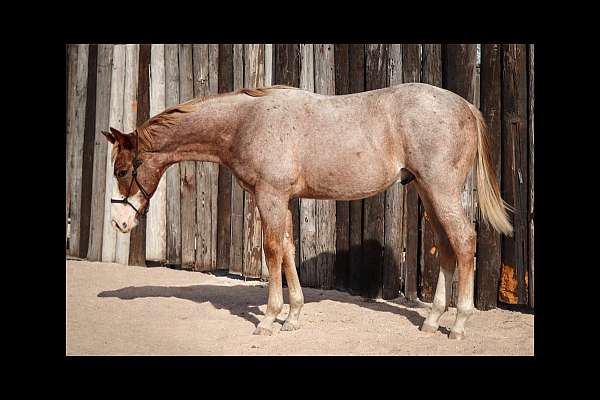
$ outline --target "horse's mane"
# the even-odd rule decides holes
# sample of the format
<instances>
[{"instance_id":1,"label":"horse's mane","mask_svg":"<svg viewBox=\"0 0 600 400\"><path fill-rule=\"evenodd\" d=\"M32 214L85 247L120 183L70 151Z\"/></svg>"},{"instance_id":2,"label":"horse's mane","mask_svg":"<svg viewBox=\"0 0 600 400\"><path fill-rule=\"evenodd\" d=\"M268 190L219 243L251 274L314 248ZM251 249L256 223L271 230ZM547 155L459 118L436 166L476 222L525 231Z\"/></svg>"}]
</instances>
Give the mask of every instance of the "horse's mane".
<instances>
[{"instance_id":1,"label":"horse's mane","mask_svg":"<svg viewBox=\"0 0 600 400\"><path fill-rule=\"evenodd\" d=\"M170 108L151 118L136 128L139 140L139 149L145 151L152 150L153 137L156 127L161 126L167 127L172 125L179 118L180 114L190 112L196 109L196 105L211 99L241 94L247 95L251 97L261 97L269 95L273 90L282 89L299 89L294 87L282 85L277 85L273 86L256 88L243 88L236 91L203 98L195 98Z\"/></svg>"}]
</instances>

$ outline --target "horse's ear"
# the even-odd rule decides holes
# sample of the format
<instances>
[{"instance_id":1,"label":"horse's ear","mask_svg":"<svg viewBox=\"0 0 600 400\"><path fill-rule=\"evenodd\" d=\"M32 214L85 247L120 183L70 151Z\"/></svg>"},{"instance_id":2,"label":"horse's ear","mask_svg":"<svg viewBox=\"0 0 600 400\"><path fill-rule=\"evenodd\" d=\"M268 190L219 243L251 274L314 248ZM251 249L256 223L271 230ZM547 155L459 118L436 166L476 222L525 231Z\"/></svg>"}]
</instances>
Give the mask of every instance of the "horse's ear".
<instances>
[{"instance_id":1,"label":"horse's ear","mask_svg":"<svg viewBox=\"0 0 600 400\"><path fill-rule=\"evenodd\" d=\"M123 148L129 149L133 147L133 146L130 135L125 134L114 128L110 127L111 135L114 139L110 142L115 144L115 140Z\"/></svg>"},{"instance_id":2,"label":"horse's ear","mask_svg":"<svg viewBox=\"0 0 600 400\"><path fill-rule=\"evenodd\" d=\"M120 134L122 135L123 133L116 129L112 127L110 127L110 131L115 137Z\"/></svg>"},{"instance_id":3,"label":"horse's ear","mask_svg":"<svg viewBox=\"0 0 600 400\"><path fill-rule=\"evenodd\" d=\"M111 144L114 144L116 140L114 136L113 136L111 132L101 131L101 132L107 139Z\"/></svg>"}]
</instances>

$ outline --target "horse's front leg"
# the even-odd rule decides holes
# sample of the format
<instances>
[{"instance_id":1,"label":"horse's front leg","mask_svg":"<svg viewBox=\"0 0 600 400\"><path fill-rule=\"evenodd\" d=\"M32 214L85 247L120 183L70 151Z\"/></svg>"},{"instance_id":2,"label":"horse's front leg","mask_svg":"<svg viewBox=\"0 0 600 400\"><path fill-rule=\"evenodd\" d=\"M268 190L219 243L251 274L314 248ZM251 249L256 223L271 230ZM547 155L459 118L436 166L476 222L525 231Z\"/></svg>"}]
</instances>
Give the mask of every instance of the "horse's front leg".
<instances>
[{"instance_id":1,"label":"horse's front leg","mask_svg":"<svg viewBox=\"0 0 600 400\"><path fill-rule=\"evenodd\" d=\"M255 199L260 212L261 220L263 231L263 244L267 266L269 271L268 294L267 310L264 318L258 325L254 333L258 335L271 335L273 323L281 311L283 305L282 282L281 267L283 256L283 241L286 224L286 217L288 198L267 185L263 184L257 184L255 191Z\"/></svg>"}]
</instances>

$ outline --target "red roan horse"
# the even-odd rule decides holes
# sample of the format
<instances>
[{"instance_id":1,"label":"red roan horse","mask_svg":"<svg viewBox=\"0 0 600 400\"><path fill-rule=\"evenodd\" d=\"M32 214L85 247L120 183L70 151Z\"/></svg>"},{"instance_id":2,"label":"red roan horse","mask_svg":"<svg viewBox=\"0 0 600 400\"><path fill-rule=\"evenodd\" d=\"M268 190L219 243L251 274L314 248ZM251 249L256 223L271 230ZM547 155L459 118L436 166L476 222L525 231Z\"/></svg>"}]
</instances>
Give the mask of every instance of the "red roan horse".
<instances>
[{"instance_id":1,"label":"red roan horse","mask_svg":"<svg viewBox=\"0 0 600 400\"><path fill-rule=\"evenodd\" d=\"M223 165L232 171L242 188L254 195L262 221L264 250L269 271L267 314L255 330L254 334L271 335L273 323L283 306L281 270L282 266L289 286L290 311L281 331L298 329L303 296L295 265L290 200L294 198L349 200L363 199L381 192L408 174L412 177L435 232L440 250L440 271L432 309L421 329L426 332L437 331L440 317L447 308L453 274L458 269L458 292L457 317L449 338L462 339L465 333L465 323L473 311L475 232L461 205L461 193L468 172L475 162L479 205L483 219L499 232L510 235L512 230L491 164L484 121L481 114L473 105L454 93L427 84L410 83L382 89L340 96L326 96L284 86L243 90L202 100L195 99L167 110L147 121L130 134L124 134L112 128L103 134L113 145L114 175L114 197L111 211L113 228L125 233L136 227L137 219L149 208L149 201L167 167L184 160L210 161Z\"/></svg>"}]
</instances>

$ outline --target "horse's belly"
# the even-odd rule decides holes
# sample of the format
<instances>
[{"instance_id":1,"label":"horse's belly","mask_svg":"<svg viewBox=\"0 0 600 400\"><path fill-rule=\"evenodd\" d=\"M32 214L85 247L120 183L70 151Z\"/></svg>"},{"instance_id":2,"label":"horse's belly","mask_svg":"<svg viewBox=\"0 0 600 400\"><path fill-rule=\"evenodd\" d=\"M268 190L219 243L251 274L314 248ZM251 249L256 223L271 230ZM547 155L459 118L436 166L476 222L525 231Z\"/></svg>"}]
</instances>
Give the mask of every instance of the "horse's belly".
<instances>
[{"instance_id":1,"label":"horse's belly","mask_svg":"<svg viewBox=\"0 0 600 400\"><path fill-rule=\"evenodd\" d=\"M354 200L369 197L381 192L400 179L402 164L397 161L390 161L378 160L369 163L353 162L340 165L330 165L326 167L312 167L305 175L305 185L298 197L321 199Z\"/></svg>"}]
</instances>

